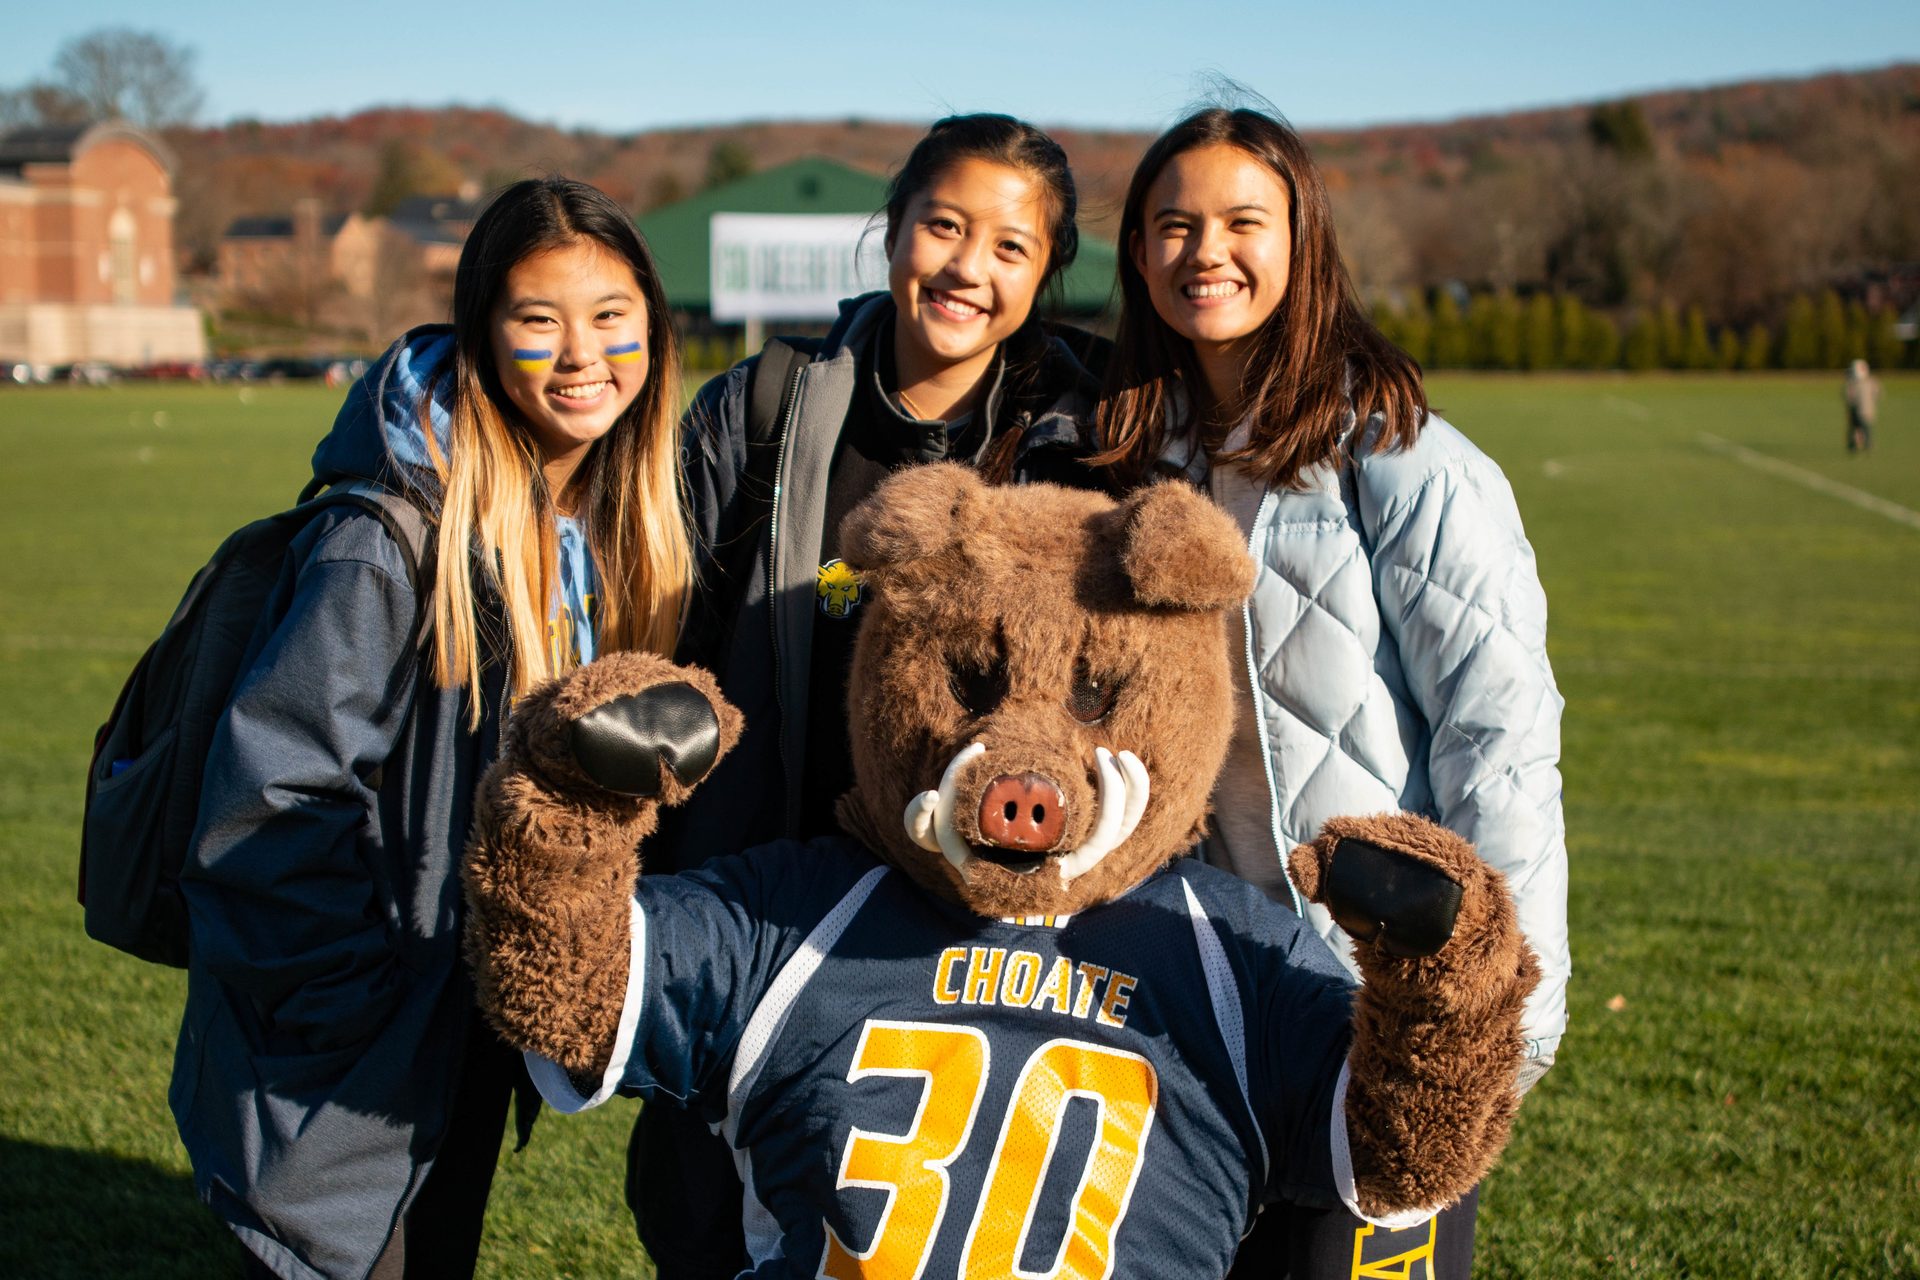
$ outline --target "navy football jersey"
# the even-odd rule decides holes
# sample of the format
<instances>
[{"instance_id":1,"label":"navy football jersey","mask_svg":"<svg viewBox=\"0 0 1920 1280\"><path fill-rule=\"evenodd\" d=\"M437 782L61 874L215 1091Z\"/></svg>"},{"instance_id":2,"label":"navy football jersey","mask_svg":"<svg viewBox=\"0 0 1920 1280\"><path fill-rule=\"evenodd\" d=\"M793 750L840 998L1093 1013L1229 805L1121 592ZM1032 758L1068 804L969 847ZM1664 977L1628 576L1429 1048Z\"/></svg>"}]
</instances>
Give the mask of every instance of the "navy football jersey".
<instances>
[{"instance_id":1,"label":"navy football jersey","mask_svg":"<svg viewBox=\"0 0 1920 1280\"><path fill-rule=\"evenodd\" d=\"M1230 875L1182 858L1111 903L1068 917L985 920L928 893L854 843L835 837L773 844L676 876L643 877L634 900L629 985L612 1063L592 1095L582 1095L557 1065L528 1057L546 1100L571 1112L625 1091L696 1108L733 1146L746 1190L744 1226L756 1277L1222 1276L1261 1205L1277 1199L1354 1208L1344 1126L1330 1123L1344 1092L1351 1006L1350 980L1318 937L1289 912Z\"/></svg>"}]
</instances>

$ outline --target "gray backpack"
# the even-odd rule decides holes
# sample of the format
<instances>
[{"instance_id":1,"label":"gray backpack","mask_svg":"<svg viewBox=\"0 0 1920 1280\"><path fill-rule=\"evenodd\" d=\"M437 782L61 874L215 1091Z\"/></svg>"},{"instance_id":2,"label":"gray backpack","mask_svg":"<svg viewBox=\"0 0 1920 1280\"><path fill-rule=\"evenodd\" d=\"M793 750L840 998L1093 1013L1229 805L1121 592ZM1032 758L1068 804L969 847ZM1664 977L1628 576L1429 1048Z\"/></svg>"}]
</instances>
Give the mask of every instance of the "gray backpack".
<instances>
[{"instance_id":1,"label":"gray backpack","mask_svg":"<svg viewBox=\"0 0 1920 1280\"><path fill-rule=\"evenodd\" d=\"M87 777L78 894L88 935L145 960L184 968L187 961L188 915L177 884L198 816L204 766L217 724L232 695L252 638L282 574L289 546L309 522L324 511L350 506L378 517L401 550L417 604L413 641L404 662L413 662L429 634L433 547L428 519L411 501L370 484L350 483L313 497L316 481L292 508L246 525L228 537L193 580L165 628L134 667L107 720L98 731Z\"/></svg>"}]
</instances>

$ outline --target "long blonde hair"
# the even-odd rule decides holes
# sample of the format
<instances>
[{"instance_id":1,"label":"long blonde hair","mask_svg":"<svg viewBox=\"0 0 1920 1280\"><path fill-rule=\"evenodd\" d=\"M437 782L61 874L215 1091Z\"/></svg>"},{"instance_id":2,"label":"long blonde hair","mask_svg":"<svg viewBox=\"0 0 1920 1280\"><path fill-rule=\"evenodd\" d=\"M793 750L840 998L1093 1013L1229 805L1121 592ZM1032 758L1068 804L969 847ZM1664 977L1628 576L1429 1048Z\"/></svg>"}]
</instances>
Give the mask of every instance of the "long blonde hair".
<instances>
[{"instance_id":1,"label":"long blonde hair","mask_svg":"<svg viewBox=\"0 0 1920 1280\"><path fill-rule=\"evenodd\" d=\"M475 224L456 269L453 304L455 352L443 391L450 400L445 448L429 428L429 456L438 480L438 575L434 603L434 675L441 687L470 689L470 725L481 723L480 673L484 660L507 650L514 698L564 671L565 647L547 644L547 617L557 589L555 495L547 491L539 448L510 411L491 356L490 319L511 267L531 255L572 244L594 242L631 267L646 304L648 376L636 400L587 452L571 485L601 586L596 609L601 651L641 649L671 655L687 599L693 564L679 469L679 344L654 259L629 217L606 194L583 182L551 177L517 183L500 192ZM498 601L498 612L482 603L486 593Z\"/></svg>"}]
</instances>

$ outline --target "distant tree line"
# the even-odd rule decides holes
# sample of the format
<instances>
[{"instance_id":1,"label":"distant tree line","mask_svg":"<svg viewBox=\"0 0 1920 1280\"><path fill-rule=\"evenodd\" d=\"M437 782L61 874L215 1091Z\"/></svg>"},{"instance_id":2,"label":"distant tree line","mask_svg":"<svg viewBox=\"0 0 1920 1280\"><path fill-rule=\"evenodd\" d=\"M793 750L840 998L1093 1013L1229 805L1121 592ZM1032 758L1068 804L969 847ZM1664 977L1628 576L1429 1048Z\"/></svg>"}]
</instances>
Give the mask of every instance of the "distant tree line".
<instances>
[{"instance_id":1,"label":"distant tree line","mask_svg":"<svg viewBox=\"0 0 1920 1280\"><path fill-rule=\"evenodd\" d=\"M1462 282L1476 294L1569 297L1617 320L1622 361L1653 359L1655 368L1703 359L1697 342L1688 353L1689 308L1696 308L1717 358L1765 330L1767 368L1826 363L1845 328L1856 347L1873 342L1876 321L1823 294L1831 287L1845 300L1863 292L1868 278L1920 264L1920 67L1755 88L1745 94L1700 90L1691 105L1672 104L1652 119L1634 100L1591 108L1583 129L1528 133L1503 117L1476 133L1455 130L1427 149L1334 137L1316 140L1316 153L1328 169L1343 250L1355 281L1369 300L1427 295L1444 282ZM1905 294L1887 300L1904 309L1916 300Z\"/></svg>"},{"instance_id":2,"label":"distant tree line","mask_svg":"<svg viewBox=\"0 0 1920 1280\"><path fill-rule=\"evenodd\" d=\"M1591 309L1577 295L1537 292L1523 299L1510 290L1471 294L1463 304L1454 290L1440 289L1431 296L1377 305L1371 313L1384 334L1425 367L1434 369L1537 370L1835 370L1860 357L1877 368L1920 367L1920 344L1900 338L1897 315L1887 306L1871 312L1861 302L1845 303L1836 291L1792 297L1777 328L1758 320L1744 326L1710 324L1703 307L1666 304L1635 310L1623 325L1606 311Z\"/></svg>"},{"instance_id":3,"label":"distant tree line","mask_svg":"<svg viewBox=\"0 0 1920 1280\"><path fill-rule=\"evenodd\" d=\"M1875 70L1641 95L1630 100L1449 122L1317 132L1307 138L1326 176L1348 269L1391 333L1424 362L1438 368L1815 368L1860 355L1881 366L1912 362L1888 315L1860 304L1890 302L1912 323L1920 296L1920 63ZM637 214L803 154L828 154L877 172L896 162L921 132L913 123L790 121L612 134L538 124L489 108L391 108L283 124L242 121L191 128L202 102L191 50L156 34L114 27L69 40L38 79L0 89L0 127L113 118L164 131L177 158L175 242L190 273L211 273L225 228L239 215L282 215L308 198L330 213L388 214L410 196L492 189L530 173L563 172L595 183ZM1149 138L1124 130L1059 129L1082 188L1083 235L1110 236L1127 175Z\"/></svg>"}]
</instances>

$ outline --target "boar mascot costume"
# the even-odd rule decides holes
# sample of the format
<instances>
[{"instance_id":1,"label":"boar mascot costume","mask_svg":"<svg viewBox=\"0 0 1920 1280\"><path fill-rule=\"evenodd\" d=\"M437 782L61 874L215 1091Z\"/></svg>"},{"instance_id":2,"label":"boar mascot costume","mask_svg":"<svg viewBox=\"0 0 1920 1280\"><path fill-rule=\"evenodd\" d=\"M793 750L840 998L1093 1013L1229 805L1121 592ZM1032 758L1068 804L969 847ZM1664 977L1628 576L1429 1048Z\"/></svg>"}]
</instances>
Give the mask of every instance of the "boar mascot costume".
<instances>
[{"instance_id":1,"label":"boar mascot costume","mask_svg":"<svg viewBox=\"0 0 1920 1280\"><path fill-rule=\"evenodd\" d=\"M726 851L691 874L641 876L659 807L683 800L737 738L741 722L706 674L636 653L609 656L526 698L484 789L468 866L469 950L487 1015L526 1055L547 1100L572 1111L623 1092L698 1111L733 1148L746 1190L743 1223L756 1277L1222 1276L1264 1204L1342 1204L1386 1228L1415 1222L1472 1189L1502 1150L1515 1109L1522 1004L1537 976L1503 881L1455 835L1406 814L1338 820L1287 860L1295 886L1353 934L1366 985L1356 992L1320 940L1287 909L1185 854L1199 841L1233 721L1225 617L1250 591L1253 568L1230 519L1184 485L1160 484L1123 501L1049 486L990 488L964 468L940 464L898 474L847 519L841 544L867 598L848 691L855 787L838 802L844 836Z\"/></svg>"}]
</instances>

